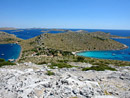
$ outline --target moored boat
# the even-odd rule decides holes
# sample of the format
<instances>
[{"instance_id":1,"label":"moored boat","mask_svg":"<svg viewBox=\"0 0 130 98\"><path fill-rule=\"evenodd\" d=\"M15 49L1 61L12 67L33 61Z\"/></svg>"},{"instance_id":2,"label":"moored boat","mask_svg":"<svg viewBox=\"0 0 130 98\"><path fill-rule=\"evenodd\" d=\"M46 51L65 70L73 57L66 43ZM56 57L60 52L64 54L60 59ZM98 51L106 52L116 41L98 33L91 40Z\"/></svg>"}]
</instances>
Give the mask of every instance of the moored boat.
<instances>
[{"instance_id":1,"label":"moored boat","mask_svg":"<svg viewBox=\"0 0 130 98\"><path fill-rule=\"evenodd\" d=\"M3 56L6 55L2 53L1 55Z\"/></svg>"}]
</instances>

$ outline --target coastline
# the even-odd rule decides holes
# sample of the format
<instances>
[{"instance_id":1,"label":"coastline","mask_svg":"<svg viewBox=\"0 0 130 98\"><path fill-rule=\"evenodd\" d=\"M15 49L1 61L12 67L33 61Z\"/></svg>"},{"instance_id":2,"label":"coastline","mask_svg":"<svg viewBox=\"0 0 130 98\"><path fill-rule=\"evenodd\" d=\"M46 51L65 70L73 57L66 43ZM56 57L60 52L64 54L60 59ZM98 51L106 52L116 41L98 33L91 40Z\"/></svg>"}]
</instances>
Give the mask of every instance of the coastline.
<instances>
[{"instance_id":1,"label":"coastline","mask_svg":"<svg viewBox=\"0 0 130 98\"><path fill-rule=\"evenodd\" d=\"M19 56L16 60L15 58L15 63L19 61L19 60L22 56L22 52L23 50L21 46L21 45L18 44L21 48Z\"/></svg>"},{"instance_id":2,"label":"coastline","mask_svg":"<svg viewBox=\"0 0 130 98\"><path fill-rule=\"evenodd\" d=\"M110 38L117 39L130 39L130 37L112 37Z\"/></svg>"},{"instance_id":3,"label":"coastline","mask_svg":"<svg viewBox=\"0 0 130 98\"><path fill-rule=\"evenodd\" d=\"M121 50L129 48L127 45L123 44L125 46L120 49L107 50L84 50L72 52L72 54L77 55L77 53L80 53L90 51L112 51L117 50Z\"/></svg>"}]
</instances>

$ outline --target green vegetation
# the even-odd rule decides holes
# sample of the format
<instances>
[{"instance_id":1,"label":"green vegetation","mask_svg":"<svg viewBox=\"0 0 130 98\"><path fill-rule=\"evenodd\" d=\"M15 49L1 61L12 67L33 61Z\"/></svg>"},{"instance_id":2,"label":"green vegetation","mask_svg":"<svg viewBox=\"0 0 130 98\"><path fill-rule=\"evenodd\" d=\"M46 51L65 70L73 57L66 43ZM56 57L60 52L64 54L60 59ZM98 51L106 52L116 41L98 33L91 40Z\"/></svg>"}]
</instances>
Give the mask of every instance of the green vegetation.
<instances>
[{"instance_id":1,"label":"green vegetation","mask_svg":"<svg viewBox=\"0 0 130 98\"><path fill-rule=\"evenodd\" d=\"M84 68L83 67L82 71L94 70L98 71L102 71L107 70L116 71L116 69L108 66L106 65L97 65L99 66L95 66Z\"/></svg>"},{"instance_id":2,"label":"green vegetation","mask_svg":"<svg viewBox=\"0 0 130 98\"><path fill-rule=\"evenodd\" d=\"M37 64L39 65L46 64L48 63L44 61L39 63Z\"/></svg>"},{"instance_id":3,"label":"green vegetation","mask_svg":"<svg viewBox=\"0 0 130 98\"><path fill-rule=\"evenodd\" d=\"M0 59L0 67L7 65L15 65L15 63L7 61L3 60L5 59Z\"/></svg>"},{"instance_id":4,"label":"green vegetation","mask_svg":"<svg viewBox=\"0 0 130 98\"><path fill-rule=\"evenodd\" d=\"M71 68L75 66L72 66L66 63L52 63L52 64L47 67L50 67L52 69L56 68L54 67L61 68Z\"/></svg>"},{"instance_id":5,"label":"green vegetation","mask_svg":"<svg viewBox=\"0 0 130 98\"><path fill-rule=\"evenodd\" d=\"M110 34L109 34L102 32L85 33L81 32L75 32L69 31L65 33L64 33L53 34L45 33L41 35L35 39L38 44L41 45L39 44L44 44L46 47L58 50L69 51L75 51L92 50L107 50L120 49L124 47L123 44L122 44L111 39L108 38L110 38Z\"/></svg>"},{"instance_id":6,"label":"green vegetation","mask_svg":"<svg viewBox=\"0 0 130 98\"><path fill-rule=\"evenodd\" d=\"M89 63L93 65L107 65L111 64L115 66L130 66L130 62L124 61L114 60L100 59L93 58L87 57L81 57L85 60L80 60L82 61L78 60L81 56L77 56L76 59L73 60L76 62L82 62Z\"/></svg>"},{"instance_id":7,"label":"green vegetation","mask_svg":"<svg viewBox=\"0 0 130 98\"><path fill-rule=\"evenodd\" d=\"M48 72L46 74L50 76L53 75L55 75L55 73L50 71L46 71Z\"/></svg>"},{"instance_id":8,"label":"green vegetation","mask_svg":"<svg viewBox=\"0 0 130 98\"><path fill-rule=\"evenodd\" d=\"M78 62L84 62L85 58L86 57L79 56L78 55L77 60L74 61Z\"/></svg>"}]
</instances>

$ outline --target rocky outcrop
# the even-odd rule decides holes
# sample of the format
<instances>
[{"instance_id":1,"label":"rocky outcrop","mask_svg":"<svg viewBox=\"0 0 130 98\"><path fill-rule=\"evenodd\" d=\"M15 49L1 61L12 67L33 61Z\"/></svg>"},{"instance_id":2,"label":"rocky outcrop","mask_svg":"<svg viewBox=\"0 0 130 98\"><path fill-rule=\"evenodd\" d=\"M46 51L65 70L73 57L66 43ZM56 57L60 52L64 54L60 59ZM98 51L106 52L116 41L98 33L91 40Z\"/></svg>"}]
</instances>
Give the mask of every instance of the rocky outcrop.
<instances>
[{"instance_id":1,"label":"rocky outcrop","mask_svg":"<svg viewBox=\"0 0 130 98\"><path fill-rule=\"evenodd\" d=\"M129 98L130 89L130 73L129 71L130 67L125 67L127 68L122 67L118 69L120 71L113 71L115 72L109 71L99 71L101 72L93 71L87 71L85 72L80 70L76 68L72 68L68 69L67 68L59 69L49 69L45 64L43 65L36 65L32 63L24 63L22 64L18 64L15 66L6 66L2 68L0 68L0 98L69 98L73 97L72 98L77 96L79 98ZM56 74L51 76L46 75L48 70L53 72ZM90 66L91 65L87 65L86 66ZM85 66L85 65L84 63L83 66Z\"/></svg>"}]
</instances>

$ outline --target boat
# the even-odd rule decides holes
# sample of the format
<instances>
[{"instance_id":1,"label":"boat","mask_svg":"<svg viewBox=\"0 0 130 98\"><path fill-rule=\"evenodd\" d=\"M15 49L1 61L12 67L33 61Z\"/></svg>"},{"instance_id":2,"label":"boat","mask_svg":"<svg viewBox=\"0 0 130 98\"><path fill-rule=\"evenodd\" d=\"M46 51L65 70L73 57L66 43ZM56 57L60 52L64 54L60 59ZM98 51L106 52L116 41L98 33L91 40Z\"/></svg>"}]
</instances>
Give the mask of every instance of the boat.
<instances>
[{"instance_id":1,"label":"boat","mask_svg":"<svg viewBox=\"0 0 130 98\"><path fill-rule=\"evenodd\" d=\"M117 55L113 53L112 55L114 56Z\"/></svg>"},{"instance_id":2,"label":"boat","mask_svg":"<svg viewBox=\"0 0 130 98\"><path fill-rule=\"evenodd\" d=\"M3 52L1 55L4 56Z\"/></svg>"}]
</instances>

